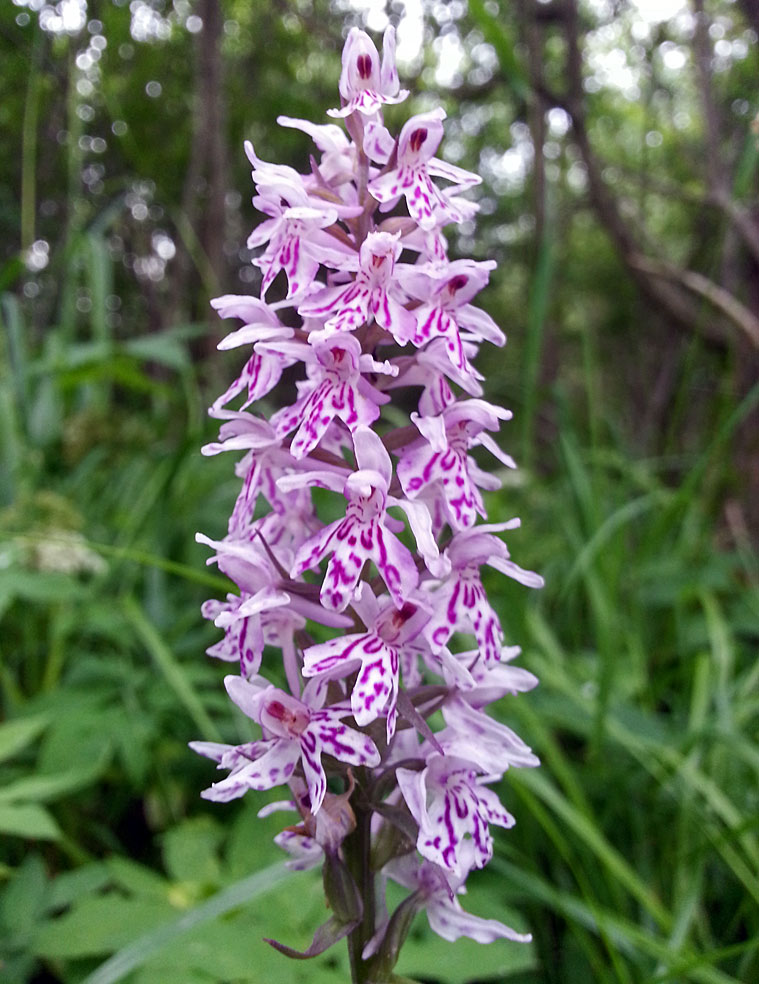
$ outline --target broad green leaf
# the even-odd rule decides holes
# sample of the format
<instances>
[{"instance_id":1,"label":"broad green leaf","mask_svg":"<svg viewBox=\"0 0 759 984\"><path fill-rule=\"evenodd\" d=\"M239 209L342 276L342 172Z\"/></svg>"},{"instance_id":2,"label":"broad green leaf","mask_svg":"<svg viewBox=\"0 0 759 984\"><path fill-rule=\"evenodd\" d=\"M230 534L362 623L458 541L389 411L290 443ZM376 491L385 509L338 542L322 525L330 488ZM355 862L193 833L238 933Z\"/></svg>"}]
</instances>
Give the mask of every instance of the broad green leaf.
<instances>
[{"instance_id":1,"label":"broad green leaf","mask_svg":"<svg viewBox=\"0 0 759 984\"><path fill-rule=\"evenodd\" d=\"M190 881L211 885L218 884L220 877L220 867L218 850L224 835L224 831L220 824L208 817L203 816L188 820L167 832L163 839L163 852L164 864L170 877L179 881Z\"/></svg>"},{"instance_id":2,"label":"broad green leaf","mask_svg":"<svg viewBox=\"0 0 759 984\"><path fill-rule=\"evenodd\" d=\"M48 715L39 714L30 717L20 718L0 724L0 762L7 760L30 745L49 723Z\"/></svg>"},{"instance_id":3,"label":"broad green leaf","mask_svg":"<svg viewBox=\"0 0 759 984\"><path fill-rule=\"evenodd\" d=\"M43 924L40 928L34 944L34 951L38 956L57 960L106 955L126 945L137 936L153 931L156 925L167 922L176 911L167 900L162 901L145 897L127 898L115 892L103 895L86 897L64 914Z\"/></svg>"},{"instance_id":4,"label":"broad green leaf","mask_svg":"<svg viewBox=\"0 0 759 984\"><path fill-rule=\"evenodd\" d=\"M15 804L15 803L0 803L0 833L21 837L32 840L58 840L61 836L60 828L50 813L43 807L34 803Z\"/></svg>"},{"instance_id":5,"label":"broad green leaf","mask_svg":"<svg viewBox=\"0 0 759 984\"><path fill-rule=\"evenodd\" d=\"M60 798L94 783L102 773L108 758L108 753L101 755L100 760L84 768L77 768L61 774L26 776L0 788L0 805L22 801L45 802Z\"/></svg>"},{"instance_id":6,"label":"broad green leaf","mask_svg":"<svg viewBox=\"0 0 759 984\"><path fill-rule=\"evenodd\" d=\"M110 879L108 868L104 862L93 862L79 867L73 870L56 875L49 888L49 902L51 910L58 910L69 906L85 896L98 892L106 886Z\"/></svg>"},{"instance_id":7,"label":"broad green leaf","mask_svg":"<svg viewBox=\"0 0 759 984\"><path fill-rule=\"evenodd\" d=\"M39 920L46 906L48 884L44 864L39 854L33 853L27 857L0 894L0 925L4 930L0 935L0 940L6 933L17 940L21 937L30 937L35 934Z\"/></svg>"},{"instance_id":8,"label":"broad green leaf","mask_svg":"<svg viewBox=\"0 0 759 984\"><path fill-rule=\"evenodd\" d=\"M128 340L124 345L124 349L131 355L146 361L154 361L175 370L180 371L187 368L190 363L186 346L179 342L176 337L162 333L157 335L144 336Z\"/></svg>"},{"instance_id":9,"label":"broad green leaf","mask_svg":"<svg viewBox=\"0 0 759 984\"><path fill-rule=\"evenodd\" d=\"M197 926L215 919L227 912L256 898L263 897L278 884L292 876L282 863L253 875L223 890L200 905L169 922L145 932L135 940L132 926L132 940L97 970L88 976L83 984L115 984L136 968L141 966L149 959L159 953L175 940L184 936Z\"/></svg>"},{"instance_id":10,"label":"broad green leaf","mask_svg":"<svg viewBox=\"0 0 759 984\"><path fill-rule=\"evenodd\" d=\"M136 862L126 857L116 855L109 859L106 864L114 883L125 892L143 897L164 900L169 896L169 884L162 876L152 869Z\"/></svg>"}]
</instances>

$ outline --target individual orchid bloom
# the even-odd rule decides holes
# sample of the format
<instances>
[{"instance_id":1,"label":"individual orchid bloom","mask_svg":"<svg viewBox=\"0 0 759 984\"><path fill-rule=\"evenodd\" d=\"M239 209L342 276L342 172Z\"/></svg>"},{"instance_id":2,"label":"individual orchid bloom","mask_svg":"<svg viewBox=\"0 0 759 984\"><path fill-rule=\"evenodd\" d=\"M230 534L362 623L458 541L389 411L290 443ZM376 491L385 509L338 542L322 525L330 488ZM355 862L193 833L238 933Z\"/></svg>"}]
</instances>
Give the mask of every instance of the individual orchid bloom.
<instances>
[{"instance_id":1,"label":"individual orchid bloom","mask_svg":"<svg viewBox=\"0 0 759 984\"><path fill-rule=\"evenodd\" d=\"M398 369L398 377L387 384L387 390L403 386L421 386L423 391L419 399L419 413L424 417L436 416L457 400L449 382L455 383L473 397L481 397L483 392L480 380L484 377L470 364L470 373L460 373L453 365L448 357L445 340L436 338L413 356L401 356L393 360ZM465 353L468 360L476 354L476 346L463 342Z\"/></svg>"},{"instance_id":2,"label":"individual orchid bloom","mask_svg":"<svg viewBox=\"0 0 759 984\"><path fill-rule=\"evenodd\" d=\"M337 223L339 213L356 214L360 209L338 208L334 202L327 202L309 196L300 176L291 169L271 172L272 165L265 165L257 158L250 142L245 143L246 154L257 167L252 174L266 184L259 184L259 195L254 198L254 205L270 217L259 224L248 238L247 245L250 250L268 243L264 253L253 261L263 272L261 293L263 298L280 270L284 270L288 280L287 298L294 297L314 281L324 258L329 256L335 262L341 262L341 243L323 230Z\"/></svg>"},{"instance_id":3,"label":"individual orchid bloom","mask_svg":"<svg viewBox=\"0 0 759 984\"><path fill-rule=\"evenodd\" d=\"M431 930L443 939L452 942L463 936L470 938L479 943L490 943L500 939L508 939L517 942L531 942L531 934L520 933L494 919L487 919L465 912L457 896L464 891L465 874L457 876L445 871L438 866L411 853L394 859L383 868L383 873L392 880L417 894L420 908L424 908ZM473 850L469 841L464 841L460 849L462 856L462 870L467 873L474 866ZM384 931L383 926L376 943L364 951L365 959L377 950Z\"/></svg>"},{"instance_id":4,"label":"individual orchid bloom","mask_svg":"<svg viewBox=\"0 0 759 984\"><path fill-rule=\"evenodd\" d=\"M251 596L227 594L227 602L208 601L201 608L203 615L225 630L224 638L207 650L208 655L228 662L239 661L241 676L248 680L259 673L265 645L275 645L280 649L289 685L294 694L300 694L299 661L296 650L295 633L305 629L306 619L291 607L289 595L274 588L266 588Z\"/></svg>"},{"instance_id":5,"label":"individual orchid bloom","mask_svg":"<svg viewBox=\"0 0 759 984\"><path fill-rule=\"evenodd\" d=\"M447 727L436 734L437 741L446 753L456 755L475 763L482 772L491 775L502 774L512 767L535 767L539 765L539 759L516 733L506 725L490 717L469 703L469 693L454 694L443 704L442 713Z\"/></svg>"},{"instance_id":6,"label":"individual orchid bloom","mask_svg":"<svg viewBox=\"0 0 759 984\"><path fill-rule=\"evenodd\" d=\"M430 228L423 228L414 224L414 228L405 234L403 240L404 248L416 251L420 256L420 262L428 262L438 265L443 265L448 262L448 243L441 226L434 226Z\"/></svg>"},{"instance_id":7,"label":"individual orchid bloom","mask_svg":"<svg viewBox=\"0 0 759 984\"><path fill-rule=\"evenodd\" d=\"M258 674L265 643L261 613L289 603L289 596L274 589L264 589L256 594L254 606L249 607L245 615L240 610L243 604L252 598L228 594L226 603L213 600L205 602L201 610L204 617L214 621L216 625L225 629L225 637L207 650L208 655L229 662L239 662L242 677L249 678Z\"/></svg>"},{"instance_id":8,"label":"individual orchid bloom","mask_svg":"<svg viewBox=\"0 0 759 984\"><path fill-rule=\"evenodd\" d=\"M326 287L298 306L299 314L324 319L324 334L350 332L366 324L372 316L380 326L389 332L399 344L405 345L416 333L416 317L403 306L403 296L399 291L394 274L397 260L402 250L400 236L384 232L370 232L360 247L357 276L347 284Z\"/></svg>"},{"instance_id":9,"label":"individual orchid bloom","mask_svg":"<svg viewBox=\"0 0 759 984\"><path fill-rule=\"evenodd\" d=\"M413 117L404 125L399 136L396 166L372 180L368 187L373 197L385 207L392 208L401 196L405 197L409 214L423 230L430 230L442 221L462 222L466 216L453 200L440 191L431 180L433 176L447 178L462 187L471 186L481 183L480 177L434 157L443 135L442 121L446 115L442 107L430 112Z\"/></svg>"},{"instance_id":10,"label":"individual orchid bloom","mask_svg":"<svg viewBox=\"0 0 759 984\"><path fill-rule=\"evenodd\" d=\"M280 580L277 569L254 530L246 531L228 535L221 541L214 540L201 533L196 534L196 542L206 545L216 551L206 561L207 566L216 563L221 571L237 584L241 591L251 596L255 595L261 590L275 585Z\"/></svg>"},{"instance_id":11,"label":"individual orchid bloom","mask_svg":"<svg viewBox=\"0 0 759 984\"><path fill-rule=\"evenodd\" d=\"M434 614L426 630L434 646L443 646L455 631L471 631L475 636L481 658L488 664L498 661L503 641L503 632L497 615L489 601L481 580L480 567L486 563L529 587L542 587L544 581L538 575L522 569L511 561L507 546L490 532L519 527L519 519L514 519L505 523L474 527L455 534L444 553L451 566L451 573L434 594L435 602Z\"/></svg>"},{"instance_id":12,"label":"individual orchid bloom","mask_svg":"<svg viewBox=\"0 0 759 984\"><path fill-rule=\"evenodd\" d=\"M341 720L352 713L346 704L323 708L324 690L315 680L305 689L302 701L271 685L262 688L238 676L227 676L224 681L228 694L241 710L260 725L264 734L262 739L236 746L210 742L195 742L190 745L195 751L218 762L220 768L230 770L228 776L203 792L204 798L224 802L241 796L250 789L265 790L288 781L300 765L308 790L311 813L317 814L323 802L327 787L325 774L321 759L325 753L348 765L373 766L380 762L379 752L369 737L343 724Z\"/></svg>"},{"instance_id":13,"label":"individual orchid bloom","mask_svg":"<svg viewBox=\"0 0 759 984\"><path fill-rule=\"evenodd\" d=\"M499 661L487 663L481 659L479 650L475 649L453 653L446 647L430 647L421 653L424 662L432 670L442 675L448 685L465 695L468 703L475 708L485 707L506 695L529 691L539 683L534 675L521 667L510 665L510 661L522 651L519 646L505 646L501 648Z\"/></svg>"},{"instance_id":14,"label":"individual orchid bloom","mask_svg":"<svg viewBox=\"0 0 759 984\"><path fill-rule=\"evenodd\" d=\"M228 536L223 541L215 541L200 533L196 534L196 541L216 549L216 554L207 559L207 565L216 562L220 570L236 583L242 592L255 598L261 590L275 591L268 596L271 601L270 608L279 607L279 592L287 595L293 611L305 617L334 628L346 628L352 624L351 619L334 611L327 610L311 598L296 591L284 581L257 529L251 528L243 535Z\"/></svg>"},{"instance_id":15,"label":"individual orchid bloom","mask_svg":"<svg viewBox=\"0 0 759 984\"><path fill-rule=\"evenodd\" d=\"M268 512L254 520L250 521L250 526L286 568L297 550L307 538L317 532L321 525L312 499L307 489L300 489L284 492L279 488L278 482L283 473L280 469L264 468L264 476L262 494L270 508Z\"/></svg>"},{"instance_id":16,"label":"individual orchid bloom","mask_svg":"<svg viewBox=\"0 0 759 984\"><path fill-rule=\"evenodd\" d=\"M274 842L291 856L286 865L290 870L309 870L324 861L325 853L336 853L345 839L356 827L355 815L350 803L350 798L355 788L355 780L349 770L347 789L339 794L326 791L321 807L315 815L312 811L309 792L306 783L296 775L288 782L293 799L271 802L257 812L259 817L264 817L280 811L299 811L302 820L300 824L288 827L274 838Z\"/></svg>"},{"instance_id":17,"label":"individual orchid bloom","mask_svg":"<svg viewBox=\"0 0 759 984\"><path fill-rule=\"evenodd\" d=\"M325 556L331 555L320 593L322 604L328 609L341 612L351 603L363 569L368 560L373 562L389 591L397 608L401 609L419 581L419 575L413 556L388 527L389 518L386 512L392 469L390 459L379 437L367 427L357 427L353 436L358 469L343 481L335 474L326 472L297 474L280 479L280 487L289 489L304 484L316 484L343 493L347 501L345 517L331 523L303 544L296 556L290 576L299 577L304 571L315 568Z\"/></svg>"},{"instance_id":18,"label":"individual orchid bloom","mask_svg":"<svg viewBox=\"0 0 759 984\"><path fill-rule=\"evenodd\" d=\"M246 391L246 398L238 409L243 410L251 404L265 396L278 384L285 369L294 364L295 360L286 356L273 344L263 352L254 351L238 376L224 393L214 402L209 410L209 416L222 417L226 415L225 407L242 392ZM270 332L263 337L266 341L273 342L291 337L291 332L286 328L278 332Z\"/></svg>"},{"instance_id":19,"label":"individual orchid bloom","mask_svg":"<svg viewBox=\"0 0 759 984\"><path fill-rule=\"evenodd\" d=\"M472 660L472 675L476 685L467 695L467 700L473 707L484 707L508 695L514 695L532 690L539 682L536 676L522 667L511 665L511 661L522 652L520 646L509 646L502 649L499 662L487 665L482 661ZM477 653L470 653L473 658Z\"/></svg>"},{"instance_id":20,"label":"individual orchid bloom","mask_svg":"<svg viewBox=\"0 0 759 984\"><path fill-rule=\"evenodd\" d=\"M251 142L247 140L244 145L246 155L253 166L252 177L256 185L258 193L253 199L253 203L259 210L275 216L282 213L275 208L278 203L282 208L313 208L319 211L328 206L329 215L333 213L343 219L357 216L363 210L354 203L345 202L338 194L330 193L325 197L325 189L316 187L313 182L313 175L305 177L290 167L281 165L272 165L258 158ZM312 238L329 247L331 241L316 229L312 233ZM261 242L266 242L272 236L266 235Z\"/></svg>"},{"instance_id":21,"label":"individual orchid bloom","mask_svg":"<svg viewBox=\"0 0 759 984\"><path fill-rule=\"evenodd\" d=\"M236 318L243 321L243 327L230 333L218 345L218 349L230 349L240 345L260 340L262 328L266 336L266 329L280 329L284 327L278 318L277 311L283 307L289 306L287 302L279 302L275 304L268 304L255 296L227 294L213 299L209 302L222 320ZM293 331L289 329L291 336Z\"/></svg>"},{"instance_id":22,"label":"individual orchid bloom","mask_svg":"<svg viewBox=\"0 0 759 984\"><path fill-rule=\"evenodd\" d=\"M339 83L339 89L343 104L341 108L328 110L329 115L336 118L345 117L357 111L363 115L370 117L377 113L383 105L400 103L408 96L408 90L401 90L395 62L395 29L390 25L385 32L383 40L383 57L381 65L376 46L366 33L355 27L351 29L344 47L342 59L342 70Z\"/></svg>"},{"instance_id":23,"label":"individual orchid bloom","mask_svg":"<svg viewBox=\"0 0 759 984\"><path fill-rule=\"evenodd\" d=\"M204 455L212 455L229 450L247 450L246 454L235 470L243 482L229 521L229 535L244 535L252 520L259 496L263 492L273 510L280 513L286 510L296 513L301 523L307 514L312 517L314 513L312 503L290 497L287 503L282 502L283 496L276 485L276 480L292 468L292 458L281 446L282 441L270 423L243 412L225 412L227 418L220 428L220 441L207 444L201 450ZM311 525L310 517L305 526ZM296 510L288 507L299 506Z\"/></svg>"},{"instance_id":24,"label":"individual orchid bloom","mask_svg":"<svg viewBox=\"0 0 759 984\"><path fill-rule=\"evenodd\" d=\"M489 273L496 265L491 261L477 263L471 260L458 260L446 265L445 269L424 271L410 266L404 269L403 286L410 294L423 302L415 312L417 319L417 330L414 345L422 346L434 338L443 338L450 361L461 374L469 376L473 371L466 354L461 332L466 328L480 340L484 339L495 345L504 345L505 337L486 314L469 304L470 299L487 284Z\"/></svg>"},{"instance_id":25,"label":"individual orchid bloom","mask_svg":"<svg viewBox=\"0 0 759 984\"><path fill-rule=\"evenodd\" d=\"M378 418L381 406L389 401L389 397L370 384L363 374L367 370L393 373L393 366L379 364L369 356L362 355L361 346L356 338L348 334L340 334L316 341L304 351L304 358L314 369L309 387L304 387L304 394L292 407L275 416L272 422L278 434L285 436L297 422L298 428L290 446L292 456L299 460L311 452L319 443L329 425L336 417L343 421L352 433L360 426L367 426ZM287 348L280 345L280 349L287 353Z\"/></svg>"},{"instance_id":26,"label":"individual orchid bloom","mask_svg":"<svg viewBox=\"0 0 759 984\"><path fill-rule=\"evenodd\" d=\"M411 418L422 435L421 439L405 447L398 464L397 473L405 494L412 499L435 482L442 493L448 518L454 529L464 529L474 525L477 515L487 516L477 485L496 489L501 483L481 470L468 453L473 443L484 443L489 437L480 433L486 429L497 430L500 420L510 419L511 413L484 401L474 399L450 404L437 416L427 418L412 413ZM503 463L515 467L512 459L505 455L491 439L486 445L489 450L495 450Z\"/></svg>"},{"instance_id":27,"label":"individual orchid bloom","mask_svg":"<svg viewBox=\"0 0 759 984\"><path fill-rule=\"evenodd\" d=\"M201 453L207 456L211 456L227 451L253 450L257 454L279 449L281 442L269 422L244 411L228 411L219 433L220 440L208 443L201 448Z\"/></svg>"},{"instance_id":28,"label":"individual orchid bloom","mask_svg":"<svg viewBox=\"0 0 759 984\"><path fill-rule=\"evenodd\" d=\"M445 341L440 338L434 339L419 352L418 361L423 370L429 373L443 374L469 395L476 398L483 397L483 387L480 382L486 377L473 366L472 361L479 353L479 346L476 341L462 336L462 344L469 369L461 372L450 362ZM435 400L433 386L427 385L419 400L419 413L425 416L435 415L453 401Z\"/></svg>"},{"instance_id":29,"label":"individual orchid bloom","mask_svg":"<svg viewBox=\"0 0 759 984\"><path fill-rule=\"evenodd\" d=\"M399 787L409 809L419 827L417 848L421 855L441 867L459 876L467 873L465 839L470 838L474 849L471 862L475 868L482 868L492 855L492 837L489 830L489 823L508 828L514 825L514 819L504 808L493 791L482 783L478 775L479 769L470 761L452 756L433 753L427 757L427 766L418 773L401 767L396 770Z\"/></svg>"},{"instance_id":30,"label":"individual orchid bloom","mask_svg":"<svg viewBox=\"0 0 759 984\"><path fill-rule=\"evenodd\" d=\"M343 635L327 642L309 647L304 652L303 675L307 677L324 675L328 677L344 676L358 668L358 672L351 695L351 706L356 723L362 727L374 720L384 711L386 715L388 742L395 732L396 705L399 682L400 654L402 647L418 635L430 614L409 600L399 610L392 602L381 607L368 586L361 584L351 605L366 626L367 632Z\"/></svg>"},{"instance_id":31,"label":"individual orchid bloom","mask_svg":"<svg viewBox=\"0 0 759 984\"><path fill-rule=\"evenodd\" d=\"M288 298L296 295L317 276L320 267L319 246L314 233L334 224L337 219L336 210L329 208L318 209L310 206L284 207L277 205L261 208L274 217L259 224L248 239L247 245L250 250L268 241L269 245L264 253L253 261L263 271L262 295L265 295L278 273L284 269L288 280Z\"/></svg>"},{"instance_id":32,"label":"individual orchid bloom","mask_svg":"<svg viewBox=\"0 0 759 984\"><path fill-rule=\"evenodd\" d=\"M243 345L266 341L274 343L292 338L294 330L280 323L275 308L256 298L234 295L224 295L211 302L222 318L239 317L245 321L244 325L224 338L217 346L220 350L228 350ZM253 353L238 377L225 392L214 402L209 410L209 415L220 418L228 417L230 412L223 408L241 392L247 389L247 399L238 409L244 409L252 403L266 395L277 385L285 368L293 364L293 360L286 358L274 345L266 354Z\"/></svg>"},{"instance_id":33,"label":"individual orchid bloom","mask_svg":"<svg viewBox=\"0 0 759 984\"><path fill-rule=\"evenodd\" d=\"M311 870L324 862L324 852L315 839L295 828L287 827L273 838L275 844L287 853L289 857L284 866L292 871L304 871ZM260 811L258 816L262 815Z\"/></svg>"}]
</instances>

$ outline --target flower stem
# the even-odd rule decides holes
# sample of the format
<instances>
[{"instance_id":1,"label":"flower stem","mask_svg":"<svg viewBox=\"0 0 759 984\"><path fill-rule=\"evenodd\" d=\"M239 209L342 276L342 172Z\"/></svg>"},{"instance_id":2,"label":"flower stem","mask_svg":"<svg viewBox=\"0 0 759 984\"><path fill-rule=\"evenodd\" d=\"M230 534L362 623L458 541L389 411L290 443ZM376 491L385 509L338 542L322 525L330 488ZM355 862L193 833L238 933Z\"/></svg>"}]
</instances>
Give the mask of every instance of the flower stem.
<instances>
[{"instance_id":1,"label":"flower stem","mask_svg":"<svg viewBox=\"0 0 759 984\"><path fill-rule=\"evenodd\" d=\"M375 897L374 874L371 868L370 858L371 844L371 811L358 805L355 810L356 828L343 844L348 865L359 889L363 905L362 920L348 938L348 943L352 980L352 984L378 984L368 979L369 963L362 959L362 951L375 932Z\"/></svg>"}]
</instances>

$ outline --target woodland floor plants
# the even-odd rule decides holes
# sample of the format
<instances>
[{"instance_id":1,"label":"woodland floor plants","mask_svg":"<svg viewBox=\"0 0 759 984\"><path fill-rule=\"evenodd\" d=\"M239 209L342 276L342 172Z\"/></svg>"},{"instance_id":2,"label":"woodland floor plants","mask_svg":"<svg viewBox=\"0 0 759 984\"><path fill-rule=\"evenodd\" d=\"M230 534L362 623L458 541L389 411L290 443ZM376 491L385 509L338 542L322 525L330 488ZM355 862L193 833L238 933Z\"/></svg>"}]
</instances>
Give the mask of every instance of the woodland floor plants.
<instances>
[{"instance_id":1,"label":"woodland floor plants","mask_svg":"<svg viewBox=\"0 0 759 984\"><path fill-rule=\"evenodd\" d=\"M226 775L202 794L210 800L224 801L286 784L290 797L265 808L300 814L276 839L295 870L321 865L331 915L303 954L273 940L272 945L290 957L313 957L347 936L354 982L388 982L415 914L423 909L433 930L448 941L466 935L480 942L531 939L495 920L468 915L458 901L470 872L487 864L492 854L491 824L509 829L515 821L491 787L511 767L533 767L539 761L514 731L485 712L491 702L533 688L537 678L511 663L519 648L509 646L480 579L485 565L528 586L541 587L542 579L513 562L501 534L520 525L517 519L489 525L480 489L498 489L500 482L471 453L479 447L508 468L515 465L493 437L510 412L483 400L482 376L472 365L482 342L504 345L505 336L487 314L472 303L496 264L448 257L443 227L472 217L477 207L461 195L481 179L435 156L443 135L443 109L412 116L394 138L383 123L382 107L405 100L396 71L394 30L385 31L382 60L369 36L354 27L344 44L339 107L327 112L346 127L281 117L278 123L307 132L320 153L307 174L261 160L250 143L245 144L256 188L255 206L266 216L248 239L262 274L260 297L227 295L212 302L221 316L243 322L219 347L252 347L243 371L209 411L221 422L220 439L203 450L244 452L235 470L243 482L223 541L199 537L240 591L203 608L225 635L208 653L240 668L224 680L231 700L260 728L260 737L238 745L193 741L193 749L217 762ZM249 408L272 392L290 368L302 369L294 401L266 418ZM384 891L389 879L409 892L391 912ZM283 271L284 299L266 300Z\"/></svg>"}]
</instances>

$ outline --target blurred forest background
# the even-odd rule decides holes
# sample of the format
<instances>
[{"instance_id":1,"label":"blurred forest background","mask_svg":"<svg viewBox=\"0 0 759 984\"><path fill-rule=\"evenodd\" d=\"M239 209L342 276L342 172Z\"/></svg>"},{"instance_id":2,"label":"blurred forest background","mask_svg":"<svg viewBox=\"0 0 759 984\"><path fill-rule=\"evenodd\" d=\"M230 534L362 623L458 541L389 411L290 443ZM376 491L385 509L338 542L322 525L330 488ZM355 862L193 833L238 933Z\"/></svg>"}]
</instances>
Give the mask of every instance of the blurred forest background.
<instances>
[{"instance_id":1,"label":"blurred forest background","mask_svg":"<svg viewBox=\"0 0 759 984\"><path fill-rule=\"evenodd\" d=\"M759 557L759 5L756 0L459 0L250 2L246 0L4 0L0 6L0 774L0 979L9 984L335 983L348 977L340 947L311 963L291 963L261 942L268 935L302 948L324 915L319 876L282 873L274 819L256 819L264 795L219 808L200 801L209 767L185 748L191 738L238 740L245 731L220 686L224 668L203 655L219 633L198 614L201 601L226 591L193 534L223 535L237 485L230 460L200 458L199 447L215 434L204 409L233 376L237 359L214 349L224 331L207 304L217 293L255 291L257 274L243 243L256 221L242 139L251 138L262 158L307 169L308 138L274 124L279 113L321 121L336 99L342 37L353 23L381 32L390 17L399 29L401 72L414 97L391 113L394 125L441 100L448 110L443 155L484 175L477 226L460 225L452 252L500 262L481 301L509 335L507 349L482 355L491 397L516 412L501 438L522 468L488 504L496 520L521 514L524 528L511 542L518 563L545 574L547 588L529 599L518 585L490 582L510 642L519 642L542 687L499 711L541 756L545 767L508 775L501 793L518 826L496 836L495 861L472 880L467 907L533 932L533 945L442 943L418 921L398 969L428 982L727 984L759 981Z\"/></svg>"}]
</instances>

